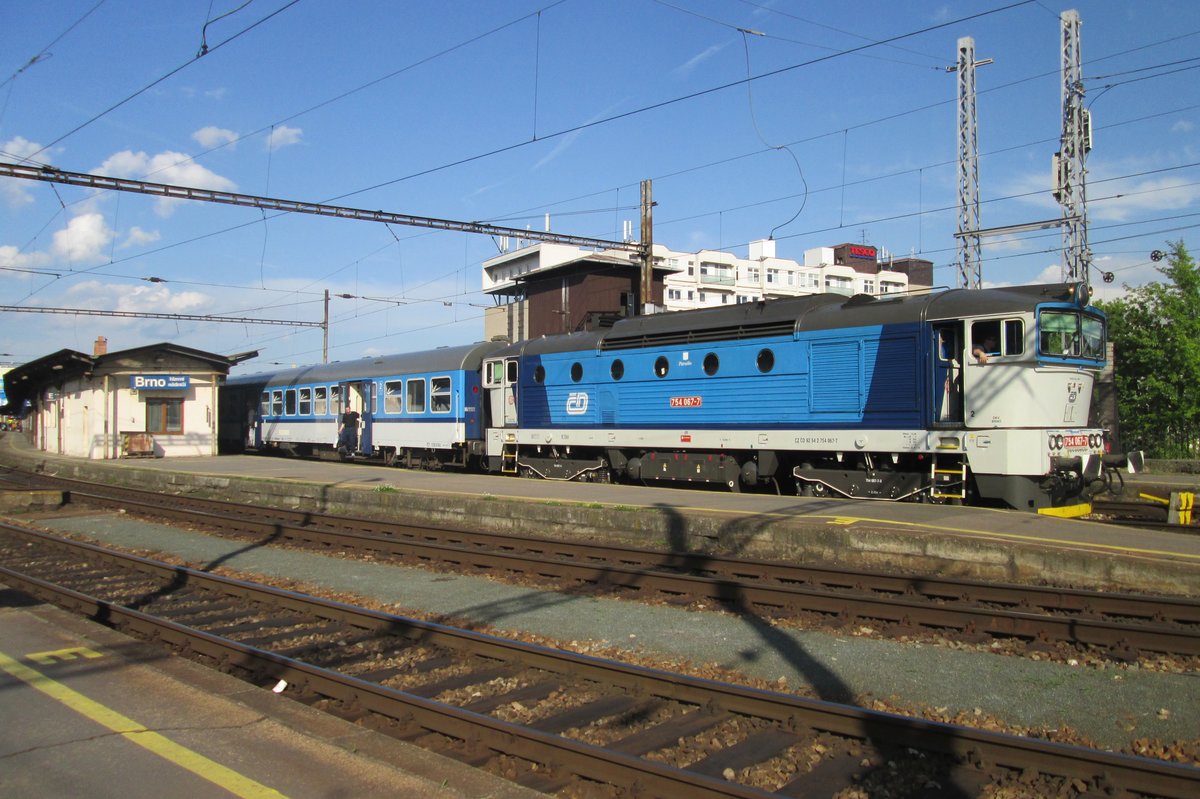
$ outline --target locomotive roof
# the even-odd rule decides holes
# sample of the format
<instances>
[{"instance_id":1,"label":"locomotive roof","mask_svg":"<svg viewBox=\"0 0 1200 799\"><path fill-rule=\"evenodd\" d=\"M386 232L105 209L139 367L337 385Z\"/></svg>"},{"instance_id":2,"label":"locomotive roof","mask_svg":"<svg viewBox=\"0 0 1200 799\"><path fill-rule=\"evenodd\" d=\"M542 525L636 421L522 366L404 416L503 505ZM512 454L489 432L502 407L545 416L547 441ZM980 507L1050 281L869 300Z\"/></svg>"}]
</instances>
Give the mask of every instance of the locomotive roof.
<instances>
[{"instance_id":1,"label":"locomotive roof","mask_svg":"<svg viewBox=\"0 0 1200 799\"><path fill-rule=\"evenodd\" d=\"M480 342L475 344L444 347L433 350L370 357L354 360L312 365L233 377L227 380L226 385L293 385L303 383L331 382L412 373L464 370L476 371L480 368L484 357L506 345L500 342Z\"/></svg>"},{"instance_id":2,"label":"locomotive roof","mask_svg":"<svg viewBox=\"0 0 1200 799\"><path fill-rule=\"evenodd\" d=\"M1036 304L1051 301L1076 301L1076 287L1073 283L991 289L955 289L932 293L875 296L857 295L850 297L827 293L746 303L732 306L636 317L620 321L604 334L599 346L603 351L646 346L667 346L792 334L799 331L894 324L936 319L948 319L1032 310Z\"/></svg>"}]
</instances>

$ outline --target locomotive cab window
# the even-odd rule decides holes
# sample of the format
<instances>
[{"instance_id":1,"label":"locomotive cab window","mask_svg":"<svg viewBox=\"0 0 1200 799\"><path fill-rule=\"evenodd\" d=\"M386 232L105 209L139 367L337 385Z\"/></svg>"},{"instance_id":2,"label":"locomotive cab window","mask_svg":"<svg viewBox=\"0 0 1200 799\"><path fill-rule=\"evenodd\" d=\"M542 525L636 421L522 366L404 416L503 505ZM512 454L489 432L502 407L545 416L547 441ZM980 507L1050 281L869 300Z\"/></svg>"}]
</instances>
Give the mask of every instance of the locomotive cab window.
<instances>
[{"instance_id":1,"label":"locomotive cab window","mask_svg":"<svg viewBox=\"0 0 1200 799\"><path fill-rule=\"evenodd\" d=\"M491 388L503 385L504 369L504 361L490 361L485 366L485 386Z\"/></svg>"},{"instance_id":2,"label":"locomotive cab window","mask_svg":"<svg viewBox=\"0 0 1200 799\"><path fill-rule=\"evenodd\" d=\"M1001 355L1000 333L1001 325L1001 320L989 320L972 323L971 328L971 352L975 361L985 363L989 358Z\"/></svg>"},{"instance_id":3,"label":"locomotive cab window","mask_svg":"<svg viewBox=\"0 0 1200 799\"><path fill-rule=\"evenodd\" d=\"M1090 315L1071 310L1044 310L1039 317L1039 355L1064 358L1079 357L1095 360L1103 360L1105 347L1105 332L1103 319Z\"/></svg>"}]
</instances>

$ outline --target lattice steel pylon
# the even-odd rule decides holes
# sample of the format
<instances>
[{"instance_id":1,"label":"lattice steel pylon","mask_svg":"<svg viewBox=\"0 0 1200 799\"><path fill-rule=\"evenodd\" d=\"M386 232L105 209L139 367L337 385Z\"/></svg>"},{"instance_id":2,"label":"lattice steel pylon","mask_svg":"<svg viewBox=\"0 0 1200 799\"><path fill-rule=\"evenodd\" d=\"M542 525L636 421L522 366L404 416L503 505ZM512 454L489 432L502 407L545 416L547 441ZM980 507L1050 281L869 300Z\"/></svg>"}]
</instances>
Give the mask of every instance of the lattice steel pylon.
<instances>
[{"instance_id":1,"label":"lattice steel pylon","mask_svg":"<svg viewBox=\"0 0 1200 799\"><path fill-rule=\"evenodd\" d=\"M958 287L981 288L981 239L977 232L980 228L980 215L976 103L974 40L971 36L958 39L957 62L951 69L957 72L958 126L957 181L958 189L957 247Z\"/></svg>"},{"instance_id":2,"label":"lattice steel pylon","mask_svg":"<svg viewBox=\"0 0 1200 799\"><path fill-rule=\"evenodd\" d=\"M1077 11L1069 10L1061 13L1062 126L1061 149L1055 157L1055 196L1062 208L1062 276L1065 281L1090 284L1089 274L1092 257L1088 241L1088 228L1086 202L1086 156L1091 147L1090 116L1083 104L1084 92L1080 43L1081 20Z\"/></svg>"}]
</instances>

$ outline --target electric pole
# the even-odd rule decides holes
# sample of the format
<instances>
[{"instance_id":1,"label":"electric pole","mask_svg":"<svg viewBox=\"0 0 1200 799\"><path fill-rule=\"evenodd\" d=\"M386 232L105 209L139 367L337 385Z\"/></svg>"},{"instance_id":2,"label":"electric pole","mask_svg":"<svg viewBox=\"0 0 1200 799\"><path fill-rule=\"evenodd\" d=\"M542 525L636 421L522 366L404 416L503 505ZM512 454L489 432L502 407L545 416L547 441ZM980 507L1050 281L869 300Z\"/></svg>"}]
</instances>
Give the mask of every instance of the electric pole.
<instances>
[{"instance_id":1,"label":"electric pole","mask_svg":"<svg viewBox=\"0 0 1200 799\"><path fill-rule=\"evenodd\" d=\"M977 125L975 67L991 63L993 59L975 60L975 45L973 37L961 37L957 43L957 64L946 69L957 73L958 127L958 150L957 173L958 195L957 242L958 258L958 287L981 288L981 248Z\"/></svg>"},{"instance_id":2,"label":"electric pole","mask_svg":"<svg viewBox=\"0 0 1200 799\"><path fill-rule=\"evenodd\" d=\"M1086 156L1092 145L1090 113L1084 108L1080 40L1081 21L1077 10L1068 10L1061 14L1062 118L1061 150L1055 156L1054 195L1062 207L1062 272L1065 282L1082 282L1090 288L1089 270L1092 254L1088 242L1088 228L1086 202Z\"/></svg>"}]
</instances>

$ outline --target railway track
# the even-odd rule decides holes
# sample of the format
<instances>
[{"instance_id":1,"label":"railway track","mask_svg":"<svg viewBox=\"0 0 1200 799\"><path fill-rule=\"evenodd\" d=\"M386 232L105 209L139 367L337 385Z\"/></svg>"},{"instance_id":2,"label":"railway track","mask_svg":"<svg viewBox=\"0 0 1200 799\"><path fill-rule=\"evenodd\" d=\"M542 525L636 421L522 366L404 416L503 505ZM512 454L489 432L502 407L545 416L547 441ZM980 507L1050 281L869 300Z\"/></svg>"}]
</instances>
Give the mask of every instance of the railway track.
<instances>
[{"instance_id":1,"label":"railway track","mask_svg":"<svg viewBox=\"0 0 1200 799\"><path fill-rule=\"evenodd\" d=\"M68 490L74 501L149 515L230 534L314 547L325 551L356 552L469 573L521 579L576 592L591 592L677 603L716 602L733 611L840 627L870 627L895 636L928 633L964 641L1014 640L1032 647L1069 646L1125 662L1143 655L1200 656L1200 602L1190 598L1122 594L817 567L783 562L747 559L442 528L254 506L86 483L62 478L46 478L47 483Z\"/></svg>"},{"instance_id":2,"label":"railway track","mask_svg":"<svg viewBox=\"0 0 1200 799\"><path fill-rule=\"evenodd\" d=\"M285 695L493 771L535 789L566 796L735 797L832 795L850 787L869 794L951 797L1078 795L1190 797L1200 792L1200 768L981 731L667 673L422 622L186 569L7 524L0 526L0 580L13 587L267 687L276 686Z\"/></svg>"},{"instance_id":3,"label":"railway track","mask_svg":"<svg viewBox=\"0 0 1200 799\"><path fill-rule=\"evenodd\" d=\"M561 588L680 603L717 602L731 610L842 627L872 626L892 635L938 634L966 641L1014 640L1040 647L1056 645L1078 647L1126 662L1148 653L1187 657L1200 656L1200 603L1191 598L1134 595L985 582L920 575L908 576L696 553L665 552L654 549L393 523L384 521L244 505L52 478L51 483L69 491L76 501L142 513L232 534L258 536L334 551L359 552L460 571L552 583Z\"/></svg>"}]
</instances>

